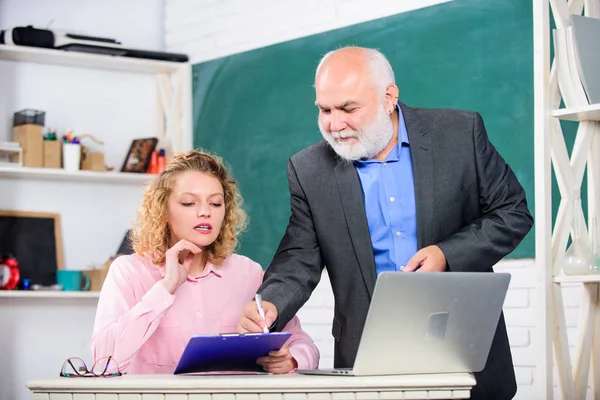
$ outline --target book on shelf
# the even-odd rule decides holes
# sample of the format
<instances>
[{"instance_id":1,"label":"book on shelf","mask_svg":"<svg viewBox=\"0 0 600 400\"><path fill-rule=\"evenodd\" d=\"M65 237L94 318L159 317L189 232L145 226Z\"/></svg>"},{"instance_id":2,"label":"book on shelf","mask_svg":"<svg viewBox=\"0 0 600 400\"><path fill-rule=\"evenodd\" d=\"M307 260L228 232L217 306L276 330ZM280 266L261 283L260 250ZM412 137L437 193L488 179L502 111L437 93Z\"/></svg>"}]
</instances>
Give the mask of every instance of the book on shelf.
<instances>
[{"instance_id":1,"label":"book on shelf","mask_svg":"<svg viewBox=\"0 0 600 400\"><path fill-rule=\"evenodd\" d=\"M577 55L577 61L579 75L588 100L589 104L593 104L600 103L600 19L592 18L579 15L572 15L572 27L574 48Z\"/></svg>"},{"instance_id":2,"label":"book on shelf","mask_svg":"<svg viewBox=\"0 0 600 400\"><path fill-rule=\"evenodd\" d=\"M580 107L600 103L600 74L598 66L600 66L600 53L597 42L600 37L600 19L576 15L571 15L571 26L553 30L555 60L557 65L558 83L566 108Z\"/></svg>"}]
</instances>

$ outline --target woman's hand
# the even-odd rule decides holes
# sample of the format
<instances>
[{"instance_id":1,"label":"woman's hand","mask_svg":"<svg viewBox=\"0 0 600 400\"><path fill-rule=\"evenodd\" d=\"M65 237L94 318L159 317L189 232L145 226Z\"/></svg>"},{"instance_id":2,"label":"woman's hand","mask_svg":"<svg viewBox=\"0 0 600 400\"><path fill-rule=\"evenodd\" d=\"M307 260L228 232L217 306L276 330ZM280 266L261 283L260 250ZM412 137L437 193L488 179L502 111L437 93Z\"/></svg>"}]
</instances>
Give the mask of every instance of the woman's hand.
<instances>
[{"instance_id":1,"label":"woman's hand","mask_svg":"<svg viewBox=\"0 0 600 400\"><path fill-rule=\"evenodd\" d=\"M268 356L257 358L257 364L261 365L266 372L269 372L279 374L287 373L296 369L298 365L296 361L292 356L287 346L285 346L280 349L281 350L270 352Z\"/></svg>"},{"instance_id":2,"label":"woman's hand","mask_svg":"<svg viewBox=\"0 0 600 400\"><path fill-rule=\"evenodd\" d=\"M162 281L167 290L172 294L188 277L190 267L195 255L200 254L202 250L194 244L186 240L182 239L164 253L166 257L165 266L165 276Z\"/></svg>"}]
</instances>

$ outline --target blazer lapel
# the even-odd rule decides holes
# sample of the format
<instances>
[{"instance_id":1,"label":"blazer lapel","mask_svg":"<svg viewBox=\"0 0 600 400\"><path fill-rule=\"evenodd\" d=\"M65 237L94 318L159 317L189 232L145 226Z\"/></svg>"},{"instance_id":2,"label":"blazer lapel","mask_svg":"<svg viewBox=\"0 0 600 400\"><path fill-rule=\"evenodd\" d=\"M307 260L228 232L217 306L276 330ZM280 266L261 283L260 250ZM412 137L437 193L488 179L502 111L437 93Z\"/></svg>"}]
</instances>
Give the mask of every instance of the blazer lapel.
<instances>
[{"instance_id":1,"label":"blazer lapel","mask_svg":"<svg viewBox=\"0 0 600 400\"><path fill-rule=\"evenodd\" d=\"M339 161L335 169L339 191L346 220L356 256L370 297L372 296L376 279L376 270L371 240L360 181L354 165L351 163Z\"/></svg>"},{"instance_id":2,"label":"blazer lapel","mask_svg":"<svg viewBox=\"0 0 600 400\"><path fill-rule=\"evenodd\" d=\"M409 139L413 170L415 190L415 196L417 220L417 231L418 249L422 248L432 244L433 234L434 190L434 178L431 139L428 134L428 130L420 118L413 110L402 103L399 103L402 110Z\"/></svg>"}]
</instances>

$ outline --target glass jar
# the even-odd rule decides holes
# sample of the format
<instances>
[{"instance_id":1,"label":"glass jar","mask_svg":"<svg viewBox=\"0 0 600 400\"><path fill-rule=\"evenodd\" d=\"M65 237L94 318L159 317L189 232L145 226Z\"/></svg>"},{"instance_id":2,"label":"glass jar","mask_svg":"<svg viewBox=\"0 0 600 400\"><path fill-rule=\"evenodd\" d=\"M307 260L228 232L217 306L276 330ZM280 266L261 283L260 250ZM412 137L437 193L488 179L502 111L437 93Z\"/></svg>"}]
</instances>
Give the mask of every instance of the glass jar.
<instances>
[{"instance_id":1,"label":"glass jar","mask_svg":"<svg viewBox=\"0 0 600 400\"><path fill-rule=\"evenodd\" d=\"M599 234L598 229L597 218L592 218L591 227L591 236L592 254L592 258L589 267L589 274L600 274L600 245L598 242Z\"/></svg>"},{"instance_id":2,"label":"glass jar","mask_svg":"<svg viewBox=\"0 0 600 400\"><path fill-rule=\"evenodd\" d=\"M580 217L581 219L581 201L578 195L573 202L573 230L572 241L563 258L562 265L563 272L567 275L586 275L590 273L590 265L593 261L593 257L592 252L582 239L580 230L581 226Z\"/></svg>"}]
</instances>

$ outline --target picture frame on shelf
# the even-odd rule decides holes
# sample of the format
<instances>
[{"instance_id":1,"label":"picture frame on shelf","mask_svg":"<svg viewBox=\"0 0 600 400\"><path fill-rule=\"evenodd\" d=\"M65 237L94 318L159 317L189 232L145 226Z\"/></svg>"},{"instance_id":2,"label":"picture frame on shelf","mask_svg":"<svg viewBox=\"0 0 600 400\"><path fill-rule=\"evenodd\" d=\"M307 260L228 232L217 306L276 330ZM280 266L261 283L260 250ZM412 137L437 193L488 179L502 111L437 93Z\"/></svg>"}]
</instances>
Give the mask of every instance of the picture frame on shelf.
<instances>
[{"instance_id":1,"label":"picture frame on shelf","mask_svg":"<svg viewBox=\"0 0 600 400\"><path fill-rule=\"evenodd\" d=\"M151 156L156 147L158 142L157 138L152 137L148 138L134 139L132 142L120 172L137 173L146 173L150 162Z\"/></svg>"}]
</instances>

